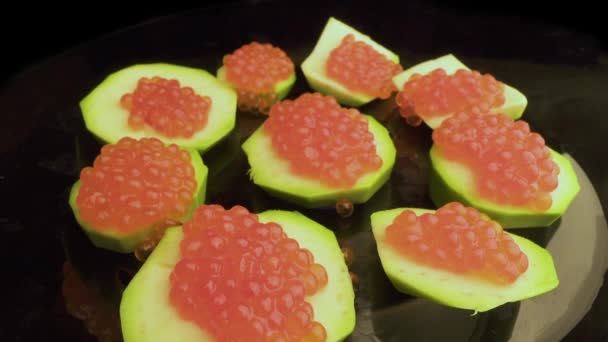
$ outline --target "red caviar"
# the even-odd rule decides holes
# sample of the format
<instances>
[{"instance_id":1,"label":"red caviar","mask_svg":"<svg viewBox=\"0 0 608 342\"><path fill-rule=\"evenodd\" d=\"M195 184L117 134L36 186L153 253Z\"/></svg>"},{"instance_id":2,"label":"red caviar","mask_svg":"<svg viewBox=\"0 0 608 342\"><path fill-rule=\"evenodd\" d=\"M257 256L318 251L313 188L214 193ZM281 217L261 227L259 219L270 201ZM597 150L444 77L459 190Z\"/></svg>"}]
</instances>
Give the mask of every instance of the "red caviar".
<instances>
[{"instance_id":1,"label":"red caviar","mask_svg":"<svg viewBox=\"0 0 608 342\"><path fill-rule=\"evenodd\" d=\"M540 211L548 210L552 204L551 192L558 187L559 166L554 162L542 136L531 132L528 124L521 120L517 121L500 114L488 114L482 115L459 113L447 119L433 133L433 141L439 148L442 156L465 163L474 175L476 187L480 196L496 203L517 206L523 206Z\"/></svg>"},{"instance_id":2,"label":"red caviar","mask_svg":"<svg viewBox=\"0 0 608 342\"><path fill-rule=\"evenodd\" d=\"M385 241L403 255L414 260L419 263L435 268L463 275L476 277L498 284L507 284L515 282L528 268L528 258L510 236L502 230L501 226L484 214L471 207L466 207L456 202L451 202L438 209L434 214L428 213L417 216L412 210L406 210L396 217L392 224L386 229Z\"/></svg>"},{"instance_id":3,"label":"red caviar","mask_svg":"<svg viewBox=\"0 0 608 342\"><path fill-rule=\"evenodd\" d=\"M350 90L364 93L370 96L377 97L383 99L390 97L391 93L397 90L392 81L392 77L401 72L403 68L398 64L393 62L365 42L355 40L354 34L348 34L342 40L339 46L335 48L331 51L326 64L326 71L328 76L336 80Z\"/></svg>"},{"instance_id":4,"label":"red caviar","mask_svg":"<svg viewBox=\"0 0 608 342\"><path fill-rule=\"evenodd\" d=\"M448 75L443 68L438 68L425 75L413 74L405 84L396 97L396 101L400 108L401 115L405 118L418 117L425 119L443 116L459 112L464 112L477 114L486 113L503 105L505 101L504 92L504 84L498 81L490 74L481 74L477 71L473 71L462 69L457 70L454 74Z\"/></svg>"},{"instance_id":5,"label":"red caviar","mask_svg":"<svg viewBox=\"0 0 608 342\"><path fill-rule=\"evenodd\" d=\"M143 77L138 82L137 87L133 93L124 94L120 100L121 106L129 111L128 125L135 130L140 130L147 126L169 138L189 138L206 126L208 119L208 115L212 102L210 97L196 94L191 87L181 87L179 81L156 77L149 78Z\"/></svg>"},{"instance_id":6,"label":"red caviar","mask_svg":"<svg viewBox=\"0 0 608 342\"><path fill-rule=\"evenodd\" d=\"M264 124L265 132L270 135L274 151L283 159L289 160L291 171L298 175L318 180L325 185L332 187L351 187L363 176L380 168L382 164L382 160L377 153L373 134L368 130L368 121L358 110L342 108L333 97L317 94L305 93L295 100L286 100L276 104L270 110L269 117Z\"/></svg>"},{"instance_id":7,"label":"red caviar","mask_svg":"<svg viewBox=\"0 0 608 342\"><path fill-rule=\"evenodd\" d=\"M326 341L326 329L314 319L314 310L310 303L306 302L306 297L314 294L327 285L328 277L325 268L315 262L313 254L308 250L300 247L297 241L286 236L281 226L275 223L260 223L257 216L241 206L234 206L229 211L218 205L203 205L196 210L191 220L185 223L183 230L184 236L180 244L181 258L171 273L170 300L184 319L194 322L220 341Z\"/></svg>"},{"instance_id":8,"label":"red caviar","mask_svg":"<svg viewBox=\"0 0 608 342\"><path fill-rule=\"evenodd\" d=\"M117 230L127 234L154 225L166 225L166 221L174 223L181 220L191 206L197 186L190 154L175 145L166 146L157 138L144 138L137 140L126 137L116 143L103 146L100 154L95 160L93 166L84 168L81 172L80 179L81 185L77 198L79 213L84 221L99 230Z\"/></svg>"},{"instance_id":9,"label":"red caviar","mask_svg":"<svg viewBox=\"0 0 608 342\"><path fill-rule=\"evenodd\" d=\"M238 96L238 105L241 110L257 110L261 112L266 112L278 99L275 90L276 84L287 79L294 74L294 64L283 50L270 44L263 44L256 42L252 42L241 47L232 53L225 56L223 62L226 69L226 79L236 88Z\"/></svg>"}]
</instances>

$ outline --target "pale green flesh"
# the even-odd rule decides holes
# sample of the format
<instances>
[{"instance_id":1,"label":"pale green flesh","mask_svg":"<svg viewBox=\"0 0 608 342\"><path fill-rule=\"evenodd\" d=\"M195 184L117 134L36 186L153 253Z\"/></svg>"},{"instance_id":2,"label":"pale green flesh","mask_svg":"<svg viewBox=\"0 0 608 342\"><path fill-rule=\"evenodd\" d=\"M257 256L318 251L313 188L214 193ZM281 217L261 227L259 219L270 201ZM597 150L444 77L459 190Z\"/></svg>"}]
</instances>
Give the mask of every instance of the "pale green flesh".
<instances>
[{"instance_id":1,"label":"pale green flesh","mask_svg":"<svg viewBox=\"0 0 608 342\"><path fill-rule=\"evenodd\" d=\"M79 180L72 186L69 197L69 203L75 218L85 233L96 247L102 248L121 253L130 253L154 231L154 225L147 227L143 227L138 231L127 234L115 229L96 229L82 219L79 214L79 209L76 201L81 184ZM193 202L182 222L190 218L195 208L204 203L206 193L208 170L207 166L203 162L199 153L195 151L188 150L191 156L191 160L195 171L195 177L198 187L195 193Z\"/></svg>"},{"instance_id":2,"label":"pale green flesh","mask_svg":"<svg viewBox=\"0 0 608 342\"><path fill-rule=\"evenodd\" d=\"M295 83L296 79L296 75L294 71L287 79L280 81L275 85L274 90L277 95L277 99L280 100L286 97L289 93ZM226 79L226 75L225 66L223 66L218 69L216 74L218 79L229 84L231 83Z\"/></svg>"},{"instance_id":3,"label":"pale green flesh","mask_svg":"<svg viewBox=\"0 0 608 342\"><path fill-rule=\"evenodd\" d=\"M397 75L392 79L397 89L402 90L404 85L414 73L424 75L429 73L438 68L443 68L449 76L453 74L460 69L471 70L455 57L451 54L421 63L410 68ZM504 83L504 89L505 103L500 107L491 110L495 113L501 113L515 119L517 119L521 117L527 105L527 98L520 92L516 89ZM451 113L446 113L445 115L424 120L427 125L435 130L444 120L451 116Z\"/></svg>"},{"instance_id":4,"label":"pale green flesh","mask_svg":"<svg viewBox=\"0 0 608 342\"><path fill-rule=\"evenodd\" d=\"M399 57L394 53L375 42L368 36L343 23L335 18L330 17L317 43L312 52L305 60L301 66L304 75L311 88L324 94L334 96L340 104L351 106L360 106L373 100L374 97L361 93L351 91L338 82L327 76L325 69L326 62L332 50L338 47L345 36L349 34L353 34L356 40L365 42L377 51L395 63L399 63Z\"/></svg>"},{"instance_id":5,"label":"pale green flesh","mask_svg":"<svg viewBox=\"0 0 608 342\"><path fill-rule=\"evenodd\" d=\"M169 277L174 266L180 260L179 244L183 236L180 226L168 230L159 244L127 287L121 302L120 313L124 342L162 342L169 341L192 342L209 341L213 339L195 324L181 319L169 301ZM313 254L316 262L321 264L327 269L328 283L321 291L305 299L314 307L314 319L322 324L327 332L327 341L342 341L353 331L355 323L354 294L348 270L334 233L297 212L277 211L268 211L258 215L261 222L275 222L281 225L288 236L298 241L301 247L309 249Z\"/></svg>"},{"instance_id":6,"label":"pale green flesh","mask_svg":"<svg viewBox=\"0 0 608 342\"><path fill-rule=\"evenodd\" d=\"M101 140L108 143L114 143L124 136L129 136L137 139L143 137L155 137L166 143L174 143L182 147L195 149L200 152L204 152L226 136L235 126L236 106L237 102L236 93L233 89L204 70L175 65L158 63L129 66L110 75L81 101L80 105L87 129ZM123 95L134 91L140 78L156 76L178 80L181 87L191 86L197 94L210 97L212 101L211 107L208 113L208 121L204 128L196 133L190 138L168 138L152 129L146 126L143 130L132 130L128 124L129 112L120 105L120 100Z\"/></svg>"},{"instance_id":7,"label":"pale green flesh","mask_svg":"<svg viewBox=\"0 0 608 342\"><path fill-rule=\"evenodd\" d=\"M264 131L264 126L258 128L243 145L243 149L247 155L251 169L250 174L254 183L258 185L274 196L307 207L317 207L333 205L340 199L347 199L355 203L364 203L389 179L396 157L396 149L386 129L371 116L366 116L369 124L369 129L375 138L376 151L383 163L379 170L365 175L351 188L347 189L337 188L330 188L324 185L320 181L295 175L290 172L289 162L279 157L274 150L271 139Z\"/></svg>"},{"instance_id":8,"label":"pale green flesh","mask_svg":"<svg viewBox=\"0 0 608 342\"><path fill-rule=\"evenodd\" d=\"M433 210L410 208L399 208L375 213L371 216L372 229L383 268L393 285L400 291L424 298L447 306L483 312L509 302L514 302L537 296L555 289L559 283L552 257L545 249L524 238L509 234L527 256L529 263L528 269L514 283L507 285L498 285L481 280L418 264L412 261L384 242L386 229L401 212L407 209L413 210L417 215L434 212Z\"/></svg>"},{"instance_id":9,"label":"pale green flesh","mask_svg":"<svg viewBox=\"0 0 608 342\"><path fill-rule=\"evenodd\" d=\"M553 202L552 206L546 211L538 212L525 208L495 204L478 196L475 191L475 182L470 170L461 163L441 157L437 146L433 145L430 152L432 167L430 181L430 194L435 205L440 206L452 201L458 201L468 206L472 206L485 213L498 222L505 228L547 227L564 214L572 201L578 193L580 189L577 177L569 160L550 148L552 158L560 168L560 173L558 177L558 186L551 194Z\"/></svg>"},{"instance_id":10,"label":"pale green flesh","mask_svg":"<svg viewBox=\"0 0 608 342\"><path fill-rule=\"evenodd\" d=\"M169 278L174 266L180 259L179 245L183 236L181 227L172 227L167 230L160 242L131 281L123 293L120 308L120 315L123 338L125 342L163 342L167 341L194 342L212 341L212 337L207 334L194 323L182 320L176 310L169 301L170 283Z\"/></svg>"}]
</instances>

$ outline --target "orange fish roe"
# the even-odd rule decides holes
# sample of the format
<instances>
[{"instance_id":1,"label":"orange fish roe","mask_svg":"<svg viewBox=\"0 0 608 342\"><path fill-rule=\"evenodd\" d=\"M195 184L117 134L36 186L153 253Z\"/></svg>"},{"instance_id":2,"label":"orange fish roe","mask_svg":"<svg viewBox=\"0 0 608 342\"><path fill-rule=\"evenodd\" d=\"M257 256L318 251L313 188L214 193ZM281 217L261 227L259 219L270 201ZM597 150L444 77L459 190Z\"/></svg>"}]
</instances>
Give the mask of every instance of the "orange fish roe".
<instances>
[{"instance_id":1,"label":"orange fish roe","mask_svg":"<svg viewBox=\"0 0 608 342\"><path fill-rule=\"evenodd\" d=\"M239 48L232 53L224 57L223 62L226 69L226 79L236 88L238 97L238 105L241 110L257 110L261 112L267 112L271 105L277 102L278 99L275 90L276 83L286 80L295 73L294 64L284 51L269 44L263 44L256 42L252 42Z\"/></svg>"},{"instance_id":2,"label":"orange fish roe","mask_svg":"<svg viewBox=\"0 0 608 342\"><path fill-rule=\"evenodd\" d=\"M482 115L459 113L444 121L440 127L433 132L433 140L440 150L442 156L465 163L474 174L478 193L483 197L496 203L517 206L523 206L540 211L547 210L552 204L551 192L557 188L560 169L553 160L543 138L537 133L532 133L527 123L521 120L517 121L500 114L488 114Z\"/></svg>"},{"instance_id":3,"label":"orange fish roe","mask_svg":"<svg viewBox=\"0 0 608 342\"><path fill-rule=\"evenodd\" d=\"M385 241L405 256L421 264L459 274L478 277L494 283L503 284L513 283L522 274L528 269L528 258L508 234L502 230L501 226L484 214L471 207L466 207L456 202L451 202L438 209L434 214L428 213L417 216L412 210L406 210L401 213L386 230Z\"/></svg>"},{"instance_id":4,"label":"orange fish roe","mask_svg":"<svg viewBox=\"0 0 608 342\"><path fill-rule=\"evenodd\" d=\"M333 97L319 94L305 93L295 100L287 100L276 104L270 109L269 117L264 124L264 129L271 138L274 151L282 158L289 161L292 172L301 176L319 180L325 185L338 188L343 187L352 187L363 175L381 168L382 160L377 154L373 135L368 128L368 121L358 110L342 108Z\"/></svg>"},{"instance_id":5,"label":"orange fish roe","mask_svg":"<svg viewBox=\"0 0 608 342\"><path fill-rule=\"evenodd\" d=\"M335 48L331 51L326 64L326 71L328 76L339 82L350 90L360 92L375 97L383 99L390 97L391 93L397 90L392 81L392 77L402 71L401 65L393 62L366 43L361 41L356 41L354 35L349 34L344 37L339 46Z\"/></svg>"},{"instance_id":6,"label":"orange fish roe","mask_svg":"<svg viewBox=\"0 0 608 342\"><path fill-rule=\"evenodd\" d=\"M95 160L93 166L84 168L80 176L81 185L77 198L77 203L80 215L84 221L99 230L117 230L127 234L157 224L164 225L167 221L174 222L181 220L191 205L197 186L190 154L175 145L166 146L157 138L144 138L137 140L126 137L116 143L103 146L100 154Z\"/></svg>"},{"instance_id":7,"label":"orange fish roe","mask_svg":"<svg viewBox=\"0 0 608 342\"><path fill-rule=\"evenodd\" d=\"M304 299L325 287L328 281L328 276L324 267L314 262L314 255L308 250L300 247L297 241L286 236L281 226L275 223L260 223L257 216L241 206L234 206L229 211L218 205L203 205L196 210L191 220L185 223L183 230L184 236L180 244L181 258L171 273L170 301L184 319L194 322L219 341L326 341L325 327L315 320L313 307Z\"/></svg>"},{"instance_id":8,"label":"orange fish roe","mask_svg":"<svg viewBox=\"0 0 608 342\"><path fill-rule=\"evenodd\" d=\"M120 100L121 106L129 111L128 125L135 130L141 130L147 125L159 133L169 138L190 138L197 132L204 128L208 120L208 115L212 102L210 97L196 94L191 87L180 87L179 81L156 77L149 78L143 77L138 82L137 87L133 93L124 94Z\"/></svg>"},{"instance_id":9,"label":"orange fish roe","mask_svg":"<svg viewBox=\"0 0 608 342\"><path fill-rule=\"evenodd\" d=\"M396 97L396 101L400 108L400 113L404 118L409 119L416 116L425 119L439 117L458 112L464 112L478 114L486 113L503 105L505 101L504 92L504 84L498 81L490 74L481 75L478 71L472 71L461 69L448 76L443 68L439 68L425 75L413 74Z\"/></svg>"}]
</instances>

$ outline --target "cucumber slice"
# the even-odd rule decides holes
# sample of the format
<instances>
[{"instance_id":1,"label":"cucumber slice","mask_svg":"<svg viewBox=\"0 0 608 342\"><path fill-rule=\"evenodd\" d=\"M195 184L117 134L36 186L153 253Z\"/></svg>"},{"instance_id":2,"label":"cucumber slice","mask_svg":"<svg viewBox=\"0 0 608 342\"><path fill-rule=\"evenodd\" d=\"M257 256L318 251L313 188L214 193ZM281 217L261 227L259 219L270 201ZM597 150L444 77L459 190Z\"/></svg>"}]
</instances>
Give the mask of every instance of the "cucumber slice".
<instances>
[{"instance_id":1,"label":"cucumber slice","mask_svg":"<svg viewBox=\"0 0 608 342\"><path fill-rule=\"evenodd\" d=\"M264 126L259 127L243 144L243 149L246 154L251 168L250 173L253 182L275 197L309 208L331 206L341 199L347 199L354 203L364 203L389 179L396 157L396 150L387 130L377 121L373 117L365 115L368 120L370 132L374 135L377 154L382 158L383 163L380 169L364 176L350 189L336 189L325 186L320 181L314 180L291 174L288 161L280 158L274 151L270 137L264 131Z\"/></svg>"},{"instance_id":2,"label":"cucumber slice","mask_svg":"<svg viewBox=\"0 0 608 342\"><path fill-rule=\"evenodd\" d=\"M413 211L418 215L435 212L433 210L413 208L399 208L374 213L371 217L372 229L383 268L391 282L399 291L423 298L448 306L482 312L490 310L505 303L518 301L537 296L555 289L559 283L552 257L545 249L524 238L510 234L513 239L527 256L529 261L528 269L514 283L507 285L497 285L480 280L418 264L401 255L398 251L384 242L386 229L401 212L408 209Z\"/></svg>"},{"instance_id":3,"label":"cucumber slice","mask_svg":"<svg viewBox=\"0 0 608 342\"><path fill-rule=\"evenodd\" d=\"M120 312L124 341L129 342L160 342L171 341L192 342L213 341L212 337L207 334L194 323L182 320L169 301L170 275L175 265L180 259L179 246L183 236L181 227L174 227L167 230L164 237L125 290L121 303ZM314 256L316 262L322 264L326 269L328 276L328 284L317 293L305 299L314 307L314 319L325 327L327 334L327 341L342 341L354 330L355 322L354 293L347 266L335 236L333 232L297 212L271 210L258 215L260 222L275 222L281 225L288 236L298 241L301 247L310 250Z\"/></svg>"},{"instance_id":4,"label":"cucumber slice","mask_svg":"<svg viewBox=\"0 0 608 342\"><path fill-rule=\"evenodd\" d=\"M135 65L125 68L111 74L92 91L79 103L87 129L99 139L106 143L114 143L123 137L128 136L138 139L142 137L155 137L167 144L176 144L181 147L195 149L202 153L214 145L228 134L235 127L237 98L235 91L228 85L218 80L205 70L169 64L158 63ZM129 113L120 104L120 99L124 94L132 92L137 86L138 81L143 77L153 77L155 76L178 80L181 86L188 86L193 88L196 93L211 97L212 103L208 115L208 121L205 127L189 138L168 138L152 129L147 127L142 130L132 130L128 124Z\"/></svg>"},{"instance_id":5,"label":"cucumber slice","mask_svg":"<svg viewBox=\"0 0 608 342\"><path fill-rule=\"evenodd\" d=\"M317 43L312 52L304 61L301 66L304 75L311 88L318 92L335 97L340 104L357 107L374 100L374 97L361 93L351 91L338 82L328 77L325 71L326 62L332 50L338 47L345 36L349 34L353 34L356 40L365 42L387 58L395 63L399 63L399 56L375 42L368 36L362 33L333 17L330 17Z\"/></svg>"},{"instance_id":6,"label":"cucumber slice","mask_svg":"<svg viewBox=\"0 0 608 342\"><path fill-rule=\"evenodd\" d=\"M498 222L505 228L545 227L550 225L563 215L580 190L580 186L577 177L569 160L550 148L552 158L560 168L560 173L558 177L558 186L552 193L553 204L548 210L541 212L534 211L526 208L495 204L478 196L475 191L474 178L469 169L463 164L442 157L437 145L433 145L430 150L431 168L431 175L429 180L431 200L439 207L449 202L456 201L460 202L467 206L474 207L490 216L494 220Z\"/></svg>"},{"instance_id":7,"label":"cucumber slice","mask_svg":"<svg viewBox=\"0 0 608 342\"><path fill-rule=\"evenodd\" d=\"M134 251L136 247L154 232L155 225L147 226L130 233L126 233L116 229L99 229L83 220L79 213L79 208L76 200L80 189L81 183L78 181L72 186L69 197L69 204L77 222L91 241L97 247L106 249L120 253L130 253ZM191 156L191 161L195 171L195 177L198 187L194 195L192 204L182 221L189 219L195 208L205 201L208 171L207 167L203 162L199 153L195 151L188 150Z\"/></svg>"},{"instance_id":8,"label":"cucumber slice","mask_svg":"<svg viewBox=\"0 0 608 342\"><path fill-rule=\"evenodd\" d=\"M404 71L393 78L393 82L398 90L402 90L404 85L414 73L424 75L429 73L438 68L443 68L448 75L454 74L457 70L462 69L471 70L454 56L449 54L444 56L418 64ZM501 106L492 110L493 113L501 113L515 119L517 119L521 117L527 105L527 98L518 90L504 83L504 89L505 103ZM435 129L446 119L453 113L445 113L445 115L425 119L421 118L430 128Z\"/></svg>"}]
</instances>

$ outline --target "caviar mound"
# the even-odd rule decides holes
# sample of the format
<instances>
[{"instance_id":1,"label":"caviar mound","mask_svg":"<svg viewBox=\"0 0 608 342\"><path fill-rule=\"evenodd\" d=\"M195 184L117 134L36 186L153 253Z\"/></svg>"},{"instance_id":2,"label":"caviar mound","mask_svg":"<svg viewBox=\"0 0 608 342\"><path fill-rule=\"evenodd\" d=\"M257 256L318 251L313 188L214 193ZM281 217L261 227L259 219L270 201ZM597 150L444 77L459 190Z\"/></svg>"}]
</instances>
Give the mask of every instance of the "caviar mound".
<instances>
[{"instance_id":1,"label":"caviar mound","mask_svg":"<svg viewBox=\"0 0 608 342\"><path fill-rule=\"evenodd\" d=\"M469 71L470 69L454 56L450 54L418 64L404 71L393 78L393 82L399 91L403 90L405 84L414 74L427 75L440 68L444 70L447 75L454 75L459 69L463 69ZM506 84L502 83L504 87L504 103L500 106L491 109L493 113L501 113L510 117L516 119L521 117L527 105L527 98L520 92L516 89ZM445 113L445 115L440 115L432 116L427 119L422 118L425 123L432 129L437 128L446 118L450 117L452 113Z\"/></svg>"},{"instance_id":2,"label":"caviar mound","mask_svg":"<svg viewBox=\"0 0 608 342\"><path fill-rule=\"evenodd\" d=\"M168 228L162 240L132 280L125 291L121 302L120 313L124 342L143 341L165 341L172 340L188 342L213 341L212 336L194 323L181 319L177 311L169 301L170 281L170 274L181 257L179 246L183 238L183 232L181 227ZM325 327L328 341L342 341L353 331L355 322L354 294L347 267L334 234L329 230L299 213L273 210L258 214L259 222L275 222L282 226L284 231L288 237L296 240L302 248L308 249L314 256L315 261L324 266L328 276L328 283L322 290L305 299L312 305L314 312L314 319Z\"/></svg>"},{"instance_id":3,"label":"caviar mound","mask_svg":"<svg viewBox=\"0 0 608 342\"><path fill-rule=\"evenodd\" d=\"M566 157L549 148L551 153L551 158L559 166L558 186L551 194L553 202L550 208L541 212L526 208L502 205L498 205L477 196L471 189L474 189L473 178L470 170L460 163L443 158L437 147L433 146L430 152L430 157L432 166L429 182L431 199L438 206L455 201L477 208L487 214L506 228L546 227L550 225L563 215L580 190L580 186L571 163Z\"/></svg>"},{"instance_id":4,"label":"caviar mound","mask_svg":"<svg viewBox=\"0 0 608 342\"><path fill-rule=\"evenodd\" d=\"M335 186L318 178L312 178L293 171L293 163L288 159L283 158L280 153L275 150L272 133L266 129L266 123L256 130L245 142L242 147L246 154L250 165L250 175L254 183L276 197L310 208L328 206L333 206L338 200L345 199L357 204L365 202L388 180L396 158L396 150L387 130L371 116L357 114L357 118L367 120L367 128L373 137L373 143L375 147L375 153L381 160L381 165L361 175L352 183L345 182ZM307 158L307 148L292 151L303 158ZM323 97L318 94L305 94L295 101L305 101L307 97ZM274 107L271 111L271 116L268 120L272 119ZM325 139L330 140L326 137L316 139Z\"/></svg>"},{"instance_id":5,"label":"caviar mound","mask_svg":"<svg viewBox=\"0 0 608 342\"><path fill-rule=\"evenodd\" d=\"M413 211L405 210L386 228L385 243L397 251L404 257L422 265L485 281L496 284L510 284L516 281L528 268L528 258L513 241L511 237L494 221L474 208L464 206L457 202L451 202L438 209L432 214L416 215Z\"/></svg>"},{"instance_id":6,"label":"caviar mound","mask_svg":"<svg viewBox=\"0 0 608 342\"><path fill-rule=\"evenodd\" d=\"M370 46L377 52L393 63L399 64L399 57L394 53L375 42L368 36L362 33L333 17L330 17L325 26L322 33L310 55L305 59L301 66L304 75L311 88L321 93L334 96L341 104L358 107L375 99L376 97L360 91L354 91L350 90L342 84L329 76L326 70L326 64L333 50L340 46L346 36L352 35L356 42L362 42Z\"/></svg>"},{"instance_id":7,"label":"caviar mound","mask_svg":"<svg viewBox=\"0 0 608 342\"><path fill-rule=\"evenodd\" d=\"M443 122L433 133L434 143L430 151L431 166L430 189L431 198L436 205L440 206L452 201L456 201L475 207L489 215L506 228L548 226L563 214L580 189L577 178L571 164L567 159L545 145L544 140L538 133L531 132L527 123L521 120L515 121L505 116L494 114L480 115L458 114Z\"/></svg>"},{"instance_id":8,"label":"caviar mound","mask_svg":"<svg viewBox=\"0 0 608 342\"><path fill-rule=\"evenodd\" d=\"M295 175L319 181L325 186L333 188L350 188L362 177L379 169L383 162L377 154L373 136L368 127L368 121L358 110L342 108L333 97L319 94L306 93L294 100L287 100L273 106L263 126L264 132L270 136L273 150L282 159L290 162L290 171Z\"/></svg>"},{"instance_id":9,"label":"caviar mound","mask_svg":"<svg viewBox=\"0 0 608 342\"><path fill-rule=\"evenodd\" d=\"M205 70L170 64L159 63L155 64L142 64L130 66L117 71L109 75L79 103L86 127L92 134L105 143L114 143L124 136L132 137L137 139L143 137L155 137L166 143L173 143L179 146L204 152L214 145L229 133L235 127L237 99L235 91L225 83L218 80ZM183 92L188 92L189 96L200 96L203 102L208 103L204 125L197 123L198 130L191 130L191 135L187 133L170 137L148 125L142 125L141 121L133 128L133 122L129 123L130 113L128 101L122 100L125 95L133 94L139 83L143 78L177 81ZM175 120L168 120L169 124L176 125ZM168 125L167 120L163 120L162 125Z\"/></svg>"},{"instance_id":10,"label":"caviar mound","mask_svg":"<svg viewBox=\"0 0 608 342\"><path fill-rule=\"evenodd\" d=\"M443 113L456 113L460 112L482 114L502 106L505 102L504 91L504 85L489 74L482 74L477 71L473 71L462 69L457 70L454 74L448 75L443 68L438 68L425 75L415 74L403 85L403 89L398 93L395 99L402 117L409 121L416 118L429 121L446 115Z\"/></svg>"},{"instance_id":11,"label":"caviar mound","mask_svg":"<svg viewBox=\"0 0 608 342\"><path fill-rule=\"evenodd\" d=\"M393 62L385 56L378 52L370 45L355 38L353 34L348 34L342 40L339 46L335 48L331 51L326 64L326 72L329 77L343 85L352 92L363 93L374 98L387 99L396 89L391 78L402 71L401 65Z\"/></svg>"},{"instance_id":12,"label":"caviar mound","mask_svg":"<svg viewBox=\"0 0 608 342\"><path fill-rule=\"evenodd\" d=\"M147 128L167 138L188 138L204 128L208 120L208 113L212 104L211 97L198 95L191 87L183 87L178 80L171 80L155 76L151 78L144 77L139 80L134 91L123 95L120 100L121 106L129 112L128 125L133 130L143 130Z\"/></svg>"},{"instance_id":13,"label":"caviar mound","mask_svg":"<svg viewBox=\"0 0 608 342\"><path fill-rule=\"evenodd\" d=\"M473 114L459 113L446 120L432 134L433 142L441 152L443 157L462 163L474 173L475 181L475 190L479 196L497 204L528 208L543 212L552 206L551 192L557 188L560 169L554 162L542 136L530 130L528 123L522 120L516 122L506 116L498 114Z\"/></svg>"},{"instance_id":14,"label":"caviar mound","mask_svg":"<svg viewBox=\"0 0 608 342\"><path fill-rule=\"evenodd\" d=\"M433 210L414 208L398 208L374 213L371 217L372 229L383 268L392 284L400 291L448 306L482 312L490 310L505 303L519 301L546 293L556 288L559 283L551 255L543 248L524 238L508 233L512 239L528 258L528 268L517 280L510 284L497 284L416 263L403 256L396 250L385 242L386 230L401 213L406 210L411 210L418 216L428 213L434 213Z\"/></svg>"},{"instance_id":15,"label":"caviar mound","mask_svg":"<svg viewBox=\"0 0 608 342\"><path fill-rule=\"evenodd\" d=\"M326 329L314 318L314 310L305 298L323 290L328 281L326 270L322 265L317 263L312 253L287 236L279 224L259 222L258 216L241 206L234 206L228 210L219 205L206 205L198 208L191 219L183 225L183 238L180 244L181 258L171 273L170 301L184 320L196 322L201 329L210 332L218 340L238 340L244 337L253 341L269 336L283 337L288 340L297 340L308 337L316 341L325 341Z\"/></svg>"},{"instance_id":16,"label":"caviar mound","mask_svg":"<svg viewBox=\"0 0 608 342\"><path fill-rule=\"evenodd\" d=\"M268 44L263 44L256 42L252 42L241 47L232 53L224 57L224 63L217 71L217 79L229 83L237 92L239 110L266 113L272 105L286 97L295 83L296 77L293 63L283 50Z\"/></svg>"},{"instance_id":17,"label":"caviar mound","mask_svg":"<svg viewBox=\"0 0 608 342\"><path fill-rule=\"evenodd\" d=\"M93 244L97 247L121 253L132 253L137 246L172 222L177 223L189 218L194 208L203 203L205 198L208 170L197 151L178 148L176 145L166 145L154 138L144 138L137 140L125 137L116 144L106 144L93 165L82 170L80 179L72 186L69 197L69 203L76 220ZM178 161L168 159L166 153L176 154L184 159L181 165L177 165ZM172 173L174 164L191 174L187 177L182 177L187 173ZM188 184L188 189L183 187Z\"/></svg>"}]
</instances>

